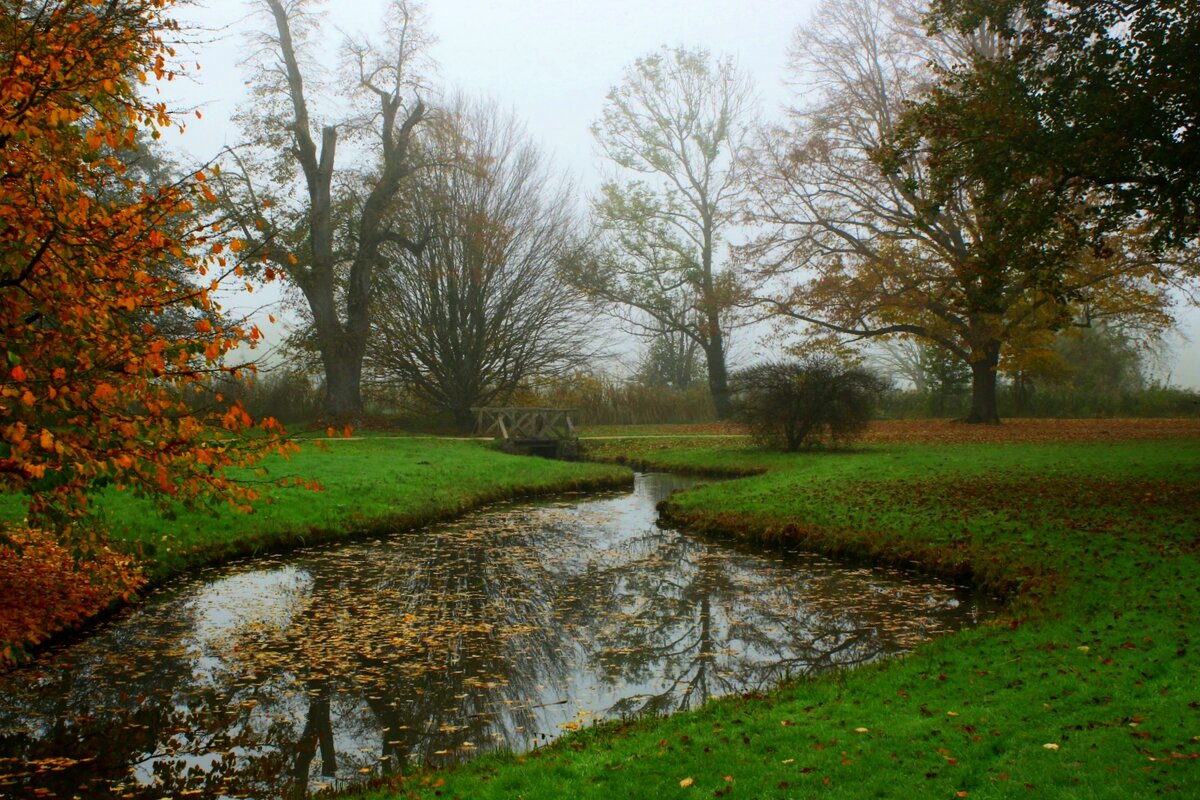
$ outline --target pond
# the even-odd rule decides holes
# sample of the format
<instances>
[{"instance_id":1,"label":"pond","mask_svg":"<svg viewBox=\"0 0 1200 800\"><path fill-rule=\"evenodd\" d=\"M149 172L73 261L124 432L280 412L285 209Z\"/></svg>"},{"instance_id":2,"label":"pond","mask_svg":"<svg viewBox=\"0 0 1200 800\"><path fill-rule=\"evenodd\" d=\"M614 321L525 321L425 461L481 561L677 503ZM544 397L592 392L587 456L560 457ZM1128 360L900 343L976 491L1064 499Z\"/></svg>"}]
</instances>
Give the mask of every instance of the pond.
<instances>
[{"instance_id":1,"label":"pond","mask_svg":"<svg viewBox=\"0 0 1200 800\"><path fill-rule=\"evenodd\" d=\"M895 572L848 567L804 553L739 546L655 526L655 503L693 481L665 475L639 475L634 492L492 507L452 524L334 548L317 549L212 570L158 594L80 642L46 655L33 667L0 677L0 796L221 797L303 797L326 786L343 786L414 764L447 764L496 748L529 749L594 721L699 707L709 696L765 690L784 678L858 664L906 650L936 634L974 624L984 612L965 589Z\"/></svg>"}]
</instances>

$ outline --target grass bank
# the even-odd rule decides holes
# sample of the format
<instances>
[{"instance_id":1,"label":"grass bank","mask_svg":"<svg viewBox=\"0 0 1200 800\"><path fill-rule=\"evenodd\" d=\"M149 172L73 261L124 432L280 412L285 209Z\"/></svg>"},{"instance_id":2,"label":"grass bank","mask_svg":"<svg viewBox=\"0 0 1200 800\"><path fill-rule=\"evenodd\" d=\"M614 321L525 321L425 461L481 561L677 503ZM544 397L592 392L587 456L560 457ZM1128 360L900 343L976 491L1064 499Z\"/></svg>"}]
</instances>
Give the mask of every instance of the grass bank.
<instances>
[{"instance_id":1,"label":"grass bank","mask_svg":"<svg viewBox=\"0 0 1200 800\"><path fill-rule=\"evenodd\" d=\"M371 797L575 798L724 796L753 798L1014 797L1116 798L1195 795L1200 789L1200 470L1200 441L1188 430L1159 426L1157 439L1146 428L1107 421L1061 429L1056 442L1052 426L1013 426L924 438L876 431L874 441L853 452L806 455L765 454L748 448L744 440L618 439L592 447L598 457L666 468L761 474L686 491L670 501L665 513L678 522L724 535L801 542L816 550L890 562L914 562L935 573L969 577L1009 597L1007 613L990 624L932 642L908 657L780 688L766 697L738 697L712 702L697 713L598 727L531 754L488 756L459 769L413 774Z\"/></svg>"},{"instance_id":2,"label":"grass bank","mask_svg":"<svg viewBox=\"0 0 1200 800\"><path fill-rule=\"evenodd\" d=\"M563 462L506 455L481 442L424 438L370 437L303 444L301 451L289 459L273 457L261 464L265 474L245 473L240 477L263 484L264 497L249 515L222 508L215 512L175 509L164 517L148 502L124 492L106 491L94 500L94 509L114 548L134 555L150 581L157 583L188 570L241 557L382 532L411 529L456 516L494 502L535 495L599 489L632 483L629 470L620 466ZM24 631L6 635L0 623L0 652L9 644L42 640L104 611L112 597L63 593L60 602L73 604L72 615L58 616L54 609L4 608L22 597L53 606L62 583L61 573L43 573L46 586L31 589L28 582L40 576L27 570L16 577L25 583L20 593L8 592L0 600L0 621L13 620L9 627ZM19 496L0 496L0 522L18 522L25 512ZM319 481L323 491L274 485L293 478ZM53 621L44 631L30 629L40 619Z\"/></svg>"}]
</instances>

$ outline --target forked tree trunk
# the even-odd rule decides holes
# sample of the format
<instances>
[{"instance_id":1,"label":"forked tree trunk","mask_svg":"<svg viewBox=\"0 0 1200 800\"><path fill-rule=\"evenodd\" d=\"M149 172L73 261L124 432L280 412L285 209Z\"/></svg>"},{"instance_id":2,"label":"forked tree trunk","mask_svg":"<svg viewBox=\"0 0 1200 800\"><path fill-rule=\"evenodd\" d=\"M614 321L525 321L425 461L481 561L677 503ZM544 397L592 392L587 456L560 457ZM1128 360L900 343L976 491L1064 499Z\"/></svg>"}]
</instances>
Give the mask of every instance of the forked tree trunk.
<instances>
[{"instance_id":1,"label":"forked tree trunk","mask_svg":"<svg viewBox=\"0 0 1200 800\"><path fill-rule=\"evenodd\" d=\"M361 376L368 332L373 273L382 243L392 240L404 247L420 247L389 229L386 212L413 166L408 152L414 129L425 118L425 105L418 99L407 109L400 91L401 73L394 75L395 85L375 86L374 75L363 75L360 89L380 100L377 119L382 158L372 182L368 186L356 221L354 246L350 254L335 252L333 184L338 132L337 125L323 126L319 148L315 141L304 92L304 82L292 37L290 16L296 6L283 0L264 0L276 21L277 41L294 119L283 128L292 135L293 153L304 174L308 196L308 244L311 250L307 263L299 263L293 258L276 261L303 291L312 312L326 378L325 414L336 419L362 415ZM338 286L344 263L350 262L344 292L344 314L338 314Z\"/></svg>"}]
</instances>

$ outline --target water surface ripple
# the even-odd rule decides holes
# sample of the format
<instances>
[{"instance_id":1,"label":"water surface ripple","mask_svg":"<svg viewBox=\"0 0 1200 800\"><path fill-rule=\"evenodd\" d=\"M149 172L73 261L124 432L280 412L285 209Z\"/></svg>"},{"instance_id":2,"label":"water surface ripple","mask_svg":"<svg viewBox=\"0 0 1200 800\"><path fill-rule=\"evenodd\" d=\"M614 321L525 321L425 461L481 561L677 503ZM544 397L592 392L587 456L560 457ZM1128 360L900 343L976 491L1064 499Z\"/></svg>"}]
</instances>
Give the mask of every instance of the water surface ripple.
<instances>
[{"instance_id":1,"label":"water surface ripple","mask_svg":"<svg viewBox=\"0 0 1200 800\"><path fill-rule=\"evenodd\" d=\"M36 666L0 678L0 796L221 797L302 797L323 786L342 786L413 764L453 762L493 748L525 749L597 720L694 708L711 696L763 690L789 676L860 663L908 649L935 634L975 623L980 611L963 589L894 572L849 568L808 554L737 546L655 526L655 503L692 480L645 474L632 493L497 507L450 524L382 539L215 569L161 593L83 641L44 657Z\"/></svg>"}]
</instances>

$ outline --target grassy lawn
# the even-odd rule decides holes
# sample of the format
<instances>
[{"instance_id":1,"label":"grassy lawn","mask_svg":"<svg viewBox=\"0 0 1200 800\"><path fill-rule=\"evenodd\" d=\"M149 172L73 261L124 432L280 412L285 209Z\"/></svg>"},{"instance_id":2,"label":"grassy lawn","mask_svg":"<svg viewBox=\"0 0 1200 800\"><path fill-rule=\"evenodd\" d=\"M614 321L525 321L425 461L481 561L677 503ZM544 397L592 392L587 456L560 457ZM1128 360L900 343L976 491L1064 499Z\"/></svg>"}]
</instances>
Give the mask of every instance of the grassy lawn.
<instances>
[{"instance_id":1,"label":"grassy lawn","mask_svg":"<svg viewBox=\"0 0 1200 800\"><path fill-rule=\"evenodd\" d=\"M631 482L629 471L608 465L572 463L503 454L483 442L426 438L368 437L304 445L301 452L290 459L273 458L264 464L267 474L249 479L273 482L294 477L317 480L324 490L314 491L296 487L272 488L250 515L227 511L217 514L180 512L172 521L159 516L144 502L123 493L109 492L98 503L111 538L144 551L158 576L172 573L198 562L222 560L235 555L343 538L347 535L412 528L454 517L488 503L529 495L592 489Z\"/></svg>"},{"instance_id":2,"label":"grassy lawn","mask_svg":"<svg viewBox=\"0 0 1200 800\"><path fill-rule=\"evenodd\" d=\"M769 696L727 698L685 715L589 729L531 754L487 756L460 769L410 774L372 797L576 798L729 796L746 798L869 797L1195 797L1200 791L1200 549L1200 441L1193 430L1161 426L1155 439L1150 428L1098 422L1061 428L1016 425L919 440L878 431L855 452L797 455L767 454L749 448L745 439L617 439L592 445L595 457L681 469L761 474L677 494L665 512L674 520L721 535L803 542L814 549L882 562L913 562L942 575L966 576L1009 599L1006 613L992 623L933 642L905 658L779 688Z\"/></svg>"},{"instance_id":3,"label":"grassy lawn","mask_svg":"<svg viewBox=\"0 0 1200 800\"><path fill-rule=\"evenodd\" d=\"M148 578L159 582L190 568L243 556L377 532L409 529L453 517L486 504L521 496L594 489L632 483L627 467L566 462L506 455L481 442L425 438L369 437L304 444L300 453L286 460L275 456L263 463L264 474L246 473L241 477L264 484L265 496L250 515L223 508L215 512L178 510L164 517L148 502L119 491L107 491L95 499L95 512L117 548L137 555ZM0 600L0 651L12 640L40 640L55 630L33 630L25 609L6 609ZM84 616L101 611L111 598L89 596L85 601L61 599L74 604L69 614L50 628L75 625ZM45 595L58 591L55 574L46 574L46 588L22 587L47 607L34 616L54 620L56 599ZM0 494L0 523L18 521L25 515L21 497ZM282 489L273 485L289 478L317 479L324 491L291 486ZM99 607L75 608L90 603Z\"/></svg>"}]
</instances>

